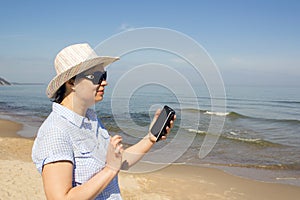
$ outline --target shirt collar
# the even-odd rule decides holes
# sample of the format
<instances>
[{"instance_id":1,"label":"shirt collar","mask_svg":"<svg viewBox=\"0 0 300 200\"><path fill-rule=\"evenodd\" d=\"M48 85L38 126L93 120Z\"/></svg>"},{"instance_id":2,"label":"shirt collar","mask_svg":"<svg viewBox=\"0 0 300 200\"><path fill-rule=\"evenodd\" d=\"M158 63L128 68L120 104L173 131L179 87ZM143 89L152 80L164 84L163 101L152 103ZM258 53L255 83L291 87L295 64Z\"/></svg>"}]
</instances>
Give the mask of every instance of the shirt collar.
<instances>
[{"instance_id":1,"label":"shirt collar","mask_svg":"<svg viewBox=\"0 0 300 200\"><path fill-rule=\"evenodd\" d=\"M67 108L66 107L54 102L52 106L53 112L54 112L66 119L73 124L79 127L81 127L85 121L86 122L87 122L87 118L90 120L95 121L97 120L97 116L95 112L91 109L89 108L86 113L86 117L84 117Z\"/></svg>"}]
</instances>

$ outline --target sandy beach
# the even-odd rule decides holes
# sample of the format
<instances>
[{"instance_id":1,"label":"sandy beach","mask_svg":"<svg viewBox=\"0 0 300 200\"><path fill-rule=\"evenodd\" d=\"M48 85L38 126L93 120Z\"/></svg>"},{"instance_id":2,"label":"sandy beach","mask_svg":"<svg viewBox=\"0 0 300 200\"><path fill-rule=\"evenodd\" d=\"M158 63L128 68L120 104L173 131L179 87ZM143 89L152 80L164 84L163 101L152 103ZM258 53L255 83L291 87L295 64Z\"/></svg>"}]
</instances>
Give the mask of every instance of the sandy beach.
<instances>
[{"instance_id":1,"label":"sandy beach","mask_svg":"<svg viewBox=\"0 0 300 200\"><path fill-rule=\"evenodd\" d=\"M210 168L181 165L171 165L163 169L152 173L136 174L125 172L120 173L119 178L122 195L124 199L178 199L229 200L235 199L242 200L255 200L262 199L264 200L299 199L300 193L300 187L296 187L290 185L267 183L242 178L230 175L220 170ZM15 199L45 199L41 177L31 160L31 148L33 144L33 140L20 137L15 133L22 129L22 125L8 120L0 120L0 200Z\"/></svg>"}]
</instances>

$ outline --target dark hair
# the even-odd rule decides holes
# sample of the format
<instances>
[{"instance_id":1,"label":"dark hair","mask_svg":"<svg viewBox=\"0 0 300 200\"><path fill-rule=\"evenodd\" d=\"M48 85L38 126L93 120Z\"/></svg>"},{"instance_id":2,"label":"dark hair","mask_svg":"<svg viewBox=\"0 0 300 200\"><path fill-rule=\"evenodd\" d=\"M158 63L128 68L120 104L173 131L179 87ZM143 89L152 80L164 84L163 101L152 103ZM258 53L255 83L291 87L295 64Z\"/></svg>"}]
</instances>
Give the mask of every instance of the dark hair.
<instances>
[{"instance_id":1,"label":"dark hair","mask_svg":"<svg viewBox=\"0 0 300 200\"><path fill-rule=\"evenodd\" d=\"M54 96L52 100L52 102L58 103L60 104L63 100L65 96L66 90L66 84L64 83L57 91Z\"/></svg>"},{"instance_id":2,"label":"dark hair","mask_svg":"<svg viewBox=\"0 0 300 200\"><path fill-rule=\"evenodd\" d=\"M65 98L66 92L66 83L64 83L57 91L54 95L54 98L53 96L52 102L58 103L60 104L63 100ZM74 81L76 77L75 75L74 77L73 77L68 81L72 80Z\"/></svg>"}]
</instances>

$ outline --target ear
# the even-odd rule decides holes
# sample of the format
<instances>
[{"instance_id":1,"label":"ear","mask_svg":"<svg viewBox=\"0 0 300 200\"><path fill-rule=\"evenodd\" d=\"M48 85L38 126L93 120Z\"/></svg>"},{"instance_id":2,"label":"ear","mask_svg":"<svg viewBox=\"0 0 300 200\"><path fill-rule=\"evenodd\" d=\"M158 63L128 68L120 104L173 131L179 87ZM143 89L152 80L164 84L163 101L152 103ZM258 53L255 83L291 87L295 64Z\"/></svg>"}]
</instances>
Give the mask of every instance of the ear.
<instances>
[{"instance_id":1,"label":"ear","mask_svg":"<svg viewBox=\"0 0 300 200\"><path fill-rule=\"evenodd\" d=\"M67 86L67 88L71 88L73 91L74 89L75 80L73 79L71 79L66 82Z\"/></svg>"},{"instance_id":2,"label":"ear","mask_svg":"<svg viewBox=\"0 0 300 200\"><path fill-rule=\"evenodd\" d=\"M66 82L70 84L70 85L74 85L75 80L73 79L71 79Z\"/></svg>"}]
</instances>

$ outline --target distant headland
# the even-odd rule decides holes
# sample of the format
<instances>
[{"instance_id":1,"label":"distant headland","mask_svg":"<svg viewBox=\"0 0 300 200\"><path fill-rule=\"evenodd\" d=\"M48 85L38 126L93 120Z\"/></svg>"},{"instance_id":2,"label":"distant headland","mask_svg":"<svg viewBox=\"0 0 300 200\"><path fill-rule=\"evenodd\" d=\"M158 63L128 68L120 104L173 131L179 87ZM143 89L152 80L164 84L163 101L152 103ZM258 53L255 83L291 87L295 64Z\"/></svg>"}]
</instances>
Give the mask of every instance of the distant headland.
<instances>
[{"instance_id":1,"label":"distant headland","mask_svg":"<svg viewBox=\"0 0 300 200\"><path fill-rule=\"evenodd\" d=\"M14 82L10 82L1 77L0 78L0 86L9 85L45 85L42 83L22 83Z\"/></svg>"},{"instance_id":2,"label":"distant headland","mask_svg":"<svg viewBox=\"0 0 300 200\"><path fill-rule=\"evenodd\" d=\"M11 83L7 81L3 78L0 77L0 85L11 85Z\"/></svg>"}]
</instances>

